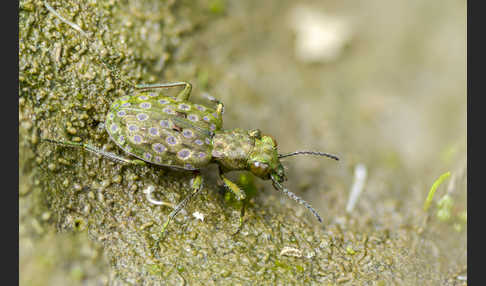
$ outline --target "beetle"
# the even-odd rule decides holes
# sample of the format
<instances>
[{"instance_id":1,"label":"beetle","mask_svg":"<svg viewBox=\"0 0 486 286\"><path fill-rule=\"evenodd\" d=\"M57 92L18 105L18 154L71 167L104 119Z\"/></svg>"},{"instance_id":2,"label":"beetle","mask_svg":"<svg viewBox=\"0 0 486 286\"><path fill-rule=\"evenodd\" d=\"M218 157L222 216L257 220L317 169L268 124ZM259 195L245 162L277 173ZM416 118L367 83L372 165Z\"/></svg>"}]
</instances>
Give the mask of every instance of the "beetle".
<instances>
[{"instance_id":1,"label":"beetle","mask_svg":"<svg viewBox=\"0 0 486 286\"><path fill-rule=\"evenodd\" d=\"M137 91L136 95L118 98L111 105L105 120L105 128L111 140L130 157L126 157L99 149L89 144L69 141L59 141L45 138L44 141L71 147L78 147L124 164L144 165L148 163L194 173L190 194L175 206L162 227L163 234L170 222L190 200L201 191L203 183L200 169L212 163L218 164L219 176L225 187L231 191L239 201L246 198L245 192L225 176L228 171L245 170L264 180L271 180L273 187L304 206L322 223L322 219L310 204L283 186L283 182L287 180L281 159L297 155L314 155L339 160L337 156L322 152L298 151L287 154L279 154L276 140L272 136L264 134L258 129L244 130L239 128L231 129L223 129L223 120L224 104L217 99L209 98L216 106L215 108L193 103L189 100L192 89L191 83L182 81L173 83L132 85ZM175 98L154 91L158 89L183 87ZM89 38L78 26L60 16L54 9L44 2L46 8L63 21ZM112 71L102 60L101 62Z\"/></svg>"}]
</instances>

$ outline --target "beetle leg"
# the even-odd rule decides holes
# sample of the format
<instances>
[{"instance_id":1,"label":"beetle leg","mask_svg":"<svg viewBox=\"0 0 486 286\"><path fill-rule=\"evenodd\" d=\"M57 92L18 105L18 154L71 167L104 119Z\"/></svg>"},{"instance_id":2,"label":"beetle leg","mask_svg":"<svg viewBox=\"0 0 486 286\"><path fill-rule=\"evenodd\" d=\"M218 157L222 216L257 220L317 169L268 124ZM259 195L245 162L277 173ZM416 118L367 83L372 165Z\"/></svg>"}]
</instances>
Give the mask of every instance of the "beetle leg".
<instances>
[{"instance_id":1,"label":"beetle leg","mask_svg":"<svg viewBox=\"0 0 486 286\"><path fill-rule=\"evenodd\" d=\"M143 165L145 165L145 162L141 160L137 159L131 159L120 156L113 153L108 152L88 144L68 141L59 141L48 139L42 139L42 141L44 141L56 144L63 145L68 147L72 147L81 148L85 150L96 154L102 156L106 157L111 160L126 164Z\"/></svg>"},{"instance_id":2,"label":"beetle leg","mask_svg":"<svg viewBox=\"0 0 486 286\"><path fill-rule=\"evenodd\" d=\"M202 188L202 181L203 183L202 177L199 172L200 171L195 171L196 175L196 176L192 181L192 192L178 204L177 205L174 209L169 215L166 221L162 227L161 233L163 236L165 232L167 227L172 219L186 206L188 202L200 192Z\"/></svg>"},{"instance_id":3,"label":"beetle leg","mask_svg":"<svg viewBox=\"0 0 486 286\"><path fill-rule=\"evenodd\" d=\"M188 101L192 90L192 85L187 82L174 82L172 83L168 83L146 84L140 84L135 86L135 88L141 91L145 91L153 89L162 88L179 87L183 86L185 88L175 97L179 101ZM222 115L224 112L224 104L217 99L213 97L208 95L207 98L212 102L217 103L216 111L218 120L222 120Z\"/></svg>"},{"instance_id":4,"label":"beetle leg","mask_svg":"<svg viewBox=\"0 0 486 286\"><path fill-rule=\"evenodd\" d=\"M184 89L175 97L179 101L186 101L189 99L192 88L191 84L187 82L175 82L171 83L167 83L147 84L142 84L136 85L136 89L143 91L160 88L182 87L183 85Z\"/></svg>"},{"instance_id":5,"label":"beetle leg","mask_svg":"<svg viewBox=\"0 0 486 286\"><path fill-rule=\"evenodd\" d=\"M237 200L243 200L246 198L246 194L245 193L242 189L238 187L238 185L233 182L223 175L221 168L220 171L219 175L223 182L226 187L236 196Z\"/></svg>"},{"instance_id":6,"label":"beetle leg","mask_svg":"<svg viewBox=\"0 0 486 286\"><path fill-rule=\"evenodd\" d=\"M219 168L219 175L221 179L222 179L225 186L235 195L236 199L240 201L245 200L246 196L245 192L236 184L224 176L223 172L221 168ZM245 208L245 202L243 201L239 220L238 228L237 231L232 235L235 235L240 231L243 224L243 220Z\"/></svg>"},{"instance_id":7,"label":"beetle leg","mask_svg":"<svg viewBox=\"0 0 486 286\"><path fill-rule=\"evenodd\" d=\"M204 96L209 100L214 103L216 103L217 107L216 106L217 119L222 121L222 115L224 112L224 104L220 101L212 96L208 95Z\"/></svg>"},{"instance_id":8,"label":"beetle leg","mask_svg":"<svg viewBox=\"0 0 486 286\"><path fill-rule=\"evenodd\" d=\"M219 121L222 121L222 115L224 112L224 107L223 103L218 101L217 103L217 107L216 110L217 116Z\"/></svg>"},{"instance_id":9,"label":"beetle leg","mask_svg":"<svg viewBox=\"0 0 486 286\"><path fill-rule=\"evenodd\" d=\"M233 235L237 235L241 230L243 225L243 219L245 214L245 210L246 202L243 202L240 210L240 214L238 226L237 230L233 234Z\"/></svg>"},{"instance_id":10,"label":"beetle leg","mask_svg":"<svg viewBox=\"0 0 486 286\"><path fill-rule=\"evenodd\" d=\"M223 181L225 186L236 196L237 200L243 200L247 197L246 196L245 192L234 183L223 175L224 174L220 174L220 176Z\"/></svg>"}]
</instances>

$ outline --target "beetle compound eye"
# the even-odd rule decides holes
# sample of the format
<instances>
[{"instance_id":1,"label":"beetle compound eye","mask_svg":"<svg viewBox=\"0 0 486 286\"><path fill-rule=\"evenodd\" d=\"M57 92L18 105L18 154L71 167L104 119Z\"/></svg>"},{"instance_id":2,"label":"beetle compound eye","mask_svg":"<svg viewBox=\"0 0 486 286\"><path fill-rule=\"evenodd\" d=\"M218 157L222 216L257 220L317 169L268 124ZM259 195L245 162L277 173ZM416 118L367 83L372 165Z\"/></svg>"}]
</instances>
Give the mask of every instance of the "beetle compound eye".
<instances>
[{"instance_id":1,"label":"beetle compound eye","mask_svg":"<svg viewBox=\"0 0 486 286\"><path fill-rule=\"evenodd\" d=\"M265 177L268 173L269 169L269 165L268 164L256 161L251 164L251 172L256 175L260 177Z\"/></svg>"}]
</instances>

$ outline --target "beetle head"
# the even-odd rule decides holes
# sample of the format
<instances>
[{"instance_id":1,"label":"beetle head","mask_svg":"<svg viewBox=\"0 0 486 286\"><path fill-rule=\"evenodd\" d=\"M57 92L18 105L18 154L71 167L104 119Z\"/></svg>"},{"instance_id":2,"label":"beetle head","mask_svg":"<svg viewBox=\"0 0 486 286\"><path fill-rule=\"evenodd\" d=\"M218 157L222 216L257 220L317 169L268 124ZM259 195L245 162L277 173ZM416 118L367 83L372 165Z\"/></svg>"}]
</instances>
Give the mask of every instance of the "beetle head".
<instances>
[{"instance_id":1,"label":"beetle head","mask_svg":"<svg viewBox=\"0 0 486 286\"><path fill-rule=\"evenodd\" d=\"M249 132L250 136L254 137L255 141L254 146L252 151L249 155L248 164L247 169L255 175L261 178L266 180L271 178L272 176L276 176L280 182L283 182L286 178L285 179L284 169L279 159L279 155L277 151L277 143L275 139L270 136L265 135L261 135L260 130L256 129Z\"/></svg>"},{"instance_id":2,"label":"beetle head","mask_svg":"<svg viewBox=\"0 0 486 286\"><path fill-rule=\"evenodd\" d=\"M247 169L255 175L265 180L271 179L275 189L283 192L292 199L305 206L308 210L312 212L317 219L322 223L322 220L318 213L305 201L284 187L282 183L287 180L283 166L279 160L283 158L298 155L312 155L328 157L336 160L340 160L336 156L329 154L320 152L308 151L298 151L287 154L278 154L277 143L273 137L266 135L262 136L260 130L257 129L249 131L250 136L254 137L255 141L254 147L249 157Z\"/></svg>"}]
</instances>

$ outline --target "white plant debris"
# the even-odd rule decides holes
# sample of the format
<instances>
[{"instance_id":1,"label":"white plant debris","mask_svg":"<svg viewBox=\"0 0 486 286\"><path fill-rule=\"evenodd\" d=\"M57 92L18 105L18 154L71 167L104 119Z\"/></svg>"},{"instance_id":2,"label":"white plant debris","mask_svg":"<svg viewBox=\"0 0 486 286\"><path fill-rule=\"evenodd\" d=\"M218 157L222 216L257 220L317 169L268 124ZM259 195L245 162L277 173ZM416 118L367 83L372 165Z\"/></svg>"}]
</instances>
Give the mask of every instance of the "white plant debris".
<instances>
[{"instance_id":1,"label":"white plant debris","mask_svg":"<svg viewBox=\"0 0 486 286\"><path fill-rule=\"evenodd\" d=\"M162 201L157 200L152 197L152 193L155 189L154 186L148 186L147 188L143 190L143 192L146 196L146 199L151 203L157 205L163 205L168 206L172 208L174 207L174 205L170 203Z\"/></svg>"},{"instance_id":2,"label":"white plant debris","mask_svg":"<svg viewBox=\"0 0 486 286\"><path fill-rule=\"evenodd\" d=\"M362 191L363 191L367 175L367 170L365 165L363 164L359 164L355 166L354 175L354 179L353 184L350 191L350 195L346 208L346 212L351 213L355 206Z\"/></svg>"},{"instance_id":3,"label":"white plant debris","mask_svg":"<svg viewBox=\"0 0 486 286\"><path fill-rule=\"evenodd\" d=\"M197 211L193 213L193 216L197 219L202 220L200 221L204 221L204 214L201 213Z\"/></svg>"},{"instance_id":4,"label":"white plant debris","mask_svg":"<svg viewBox=\"0 0 486 286\"><path fill-rule=\"evenodd\" d=\"M293 247L286 246L281 250L280 255L283 256L289 256L298 257L302 257L302 251L298 249Z\"/></svg>"}]
</instances>

